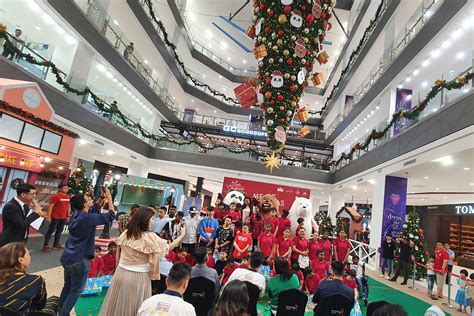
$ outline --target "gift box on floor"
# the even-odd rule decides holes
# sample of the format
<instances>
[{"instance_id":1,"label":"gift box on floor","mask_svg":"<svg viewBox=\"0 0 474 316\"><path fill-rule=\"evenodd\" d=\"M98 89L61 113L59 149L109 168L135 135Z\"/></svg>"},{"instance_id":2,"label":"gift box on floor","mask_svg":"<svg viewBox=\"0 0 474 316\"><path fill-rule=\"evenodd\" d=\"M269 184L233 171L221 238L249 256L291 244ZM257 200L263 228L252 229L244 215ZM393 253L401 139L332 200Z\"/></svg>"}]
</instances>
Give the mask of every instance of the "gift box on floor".
<instances>
[{"instance_id":1,"label":"gift box on floor","mask_svg":"<svg viewBox=\"0 0 474 316\"><path fill-rule=\"evenodd\" d=\"M258 269L258 273L262 274L265 278L266 281L268 282L270 278L270 266L266 265L267 266L261 266L259 270Z\"/></svg>"},{"instance_id":2,"label":"gift box on floor","mask_svg":"<svg viewBox=\"0 0 474 316\"><path fill-rule=\"evenodd\" d=\"M324 77L322 73L315 72L317 73L314 73L312 77L312 81L314 86L318 86L320 84L324 82Z\"/></svg>"},{"instance_id":3,"label":"gift box on floor","mask_svg":"<svg viewBox=\"0 0 474 316\"><path fill-rule=\"evenodd\" d=\"M296 112L296 119L301 122L306 122L308 120L309 116L309 114L305 107Z\"/></svg>"},{"instance_id":4,"label":"gift box on floor","mask_svg":"<svg viewBox=\"0 0 474 316\"><path fill-rule=\"evenodd\" d=\"M97 278L100 279L102 288L109 288L112 279L112 275L103 275Z\"/></svg>"},{"instance_id":5,"label":"gift box on floor","mask_svg":"<svg viewBox=\"0 0 474 316\"><path fill-rule=\"evenodd\" d=\"M268 55L268 53L265 44L261 44L261 45L254 48L253 52L256 59L260 59Z\"/></svg>"},{"instance_id":6,"label":"gift box on floor","mask_svg":"<svg viewBox=\"0 0 474 316\"><path fill-rule=\"evenodd\" d=\"M89 295L93 295L102 293L102 281L99 276L95 278L88 278L82 294L84 296Z\"/></svg>"},{"instance_id":7,"label":"gift box on floor","mask_svg":"<svg viewBox=\"0 0 474 316\"><path fill-rule=\"evenodd\" d=\"M320 52L316 58L321 65L327 63L328 59L329 61L329 56L327 52L325 51L321 51L323 52Z\"/></svg>"},{"instance_id":8,"label":"gift box on floor","mask_svg":"<svg viewBox=\"0 0 474 316\"><path fill-rule=\"evenodd\" d=\"M256 86L255 82L250 80L247 80L242 84L235 88L234 91L236 97L239 101L243 109L248 109L253 106L258 102Z\"/></svg>"}]
</instances>

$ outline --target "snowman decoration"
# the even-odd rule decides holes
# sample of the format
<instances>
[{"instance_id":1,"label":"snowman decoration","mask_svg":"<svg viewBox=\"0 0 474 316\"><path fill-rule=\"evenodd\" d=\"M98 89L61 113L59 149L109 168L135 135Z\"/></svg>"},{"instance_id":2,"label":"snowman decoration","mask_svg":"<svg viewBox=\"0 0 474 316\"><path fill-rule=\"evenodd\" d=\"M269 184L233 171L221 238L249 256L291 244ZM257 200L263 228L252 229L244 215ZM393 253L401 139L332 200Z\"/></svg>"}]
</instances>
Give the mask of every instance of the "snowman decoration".
<instances>
[{"instance_id":1,"label":"snowman decoration","mask_svg":"<svg viewBox=\"0 0 474 316\"><path fill-rule=\"evenodd\" d=\"M303 22L303 20L301 12L299 10L295 9L296 10L291 11L290 24L295 27L298 28L299 28L302 26Z\"/></svg>"},{"instance_id":2,"label":"snowman decoration","mask_svg":"<svg viewBox=\"0 0 474 316\"><path fill-rule=\"evenodd\" d=\"M271 86L275 88L280 88L283 86L284 82L283 76L282 72L277 70L272 73Z\"/></svg>"},{"instance_id":3,"label":"snowman decoration","mask_svg":"<svg viewBox=\"0 0 474 316\"><path fill-rule=\"evenodd\" d=\"M293 0L281 0L282 5L291 5L293 2Z\"/></svg>"},{"instance_id":4,"label":"snowman decoration","mask_svg":"<svg viewBox=\"0 0 474 316\"><path fill-rule=\"evenodd\" d=\"M304 81L306 76L306 69L304 68L300 68L302 69L298 72L297 76L297 80L300 85L303 84Z\"/></svg>"}]
</instances>

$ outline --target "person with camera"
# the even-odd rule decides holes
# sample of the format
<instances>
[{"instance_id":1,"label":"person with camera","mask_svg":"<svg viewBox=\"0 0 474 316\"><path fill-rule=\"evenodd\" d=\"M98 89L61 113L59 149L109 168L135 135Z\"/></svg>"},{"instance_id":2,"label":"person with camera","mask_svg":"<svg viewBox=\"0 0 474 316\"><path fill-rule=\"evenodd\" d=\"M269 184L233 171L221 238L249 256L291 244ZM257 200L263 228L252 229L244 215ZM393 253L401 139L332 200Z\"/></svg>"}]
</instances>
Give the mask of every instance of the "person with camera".
<instances>
[{"instance_id":1,"label":"person with camera","mask_svg":"<svg viewBox=\"0 0 474 316\"><path fill-rule=\"evenodd\" d=\"M184 214L182 211L178 211L180 212L177 212L174 218L167 223L165 225L163 229L164 239L166 239L170 241L174 240L180 235L181 229L184 225Z\"/></svg>"},{"instance_id":2,"label":"person with camera","mask_svg":"<svg viewBox=\"0 0 474 316\"><path fill-rule=\"evenodd\" d=\"M0 239L0 246L2 246L12 242L27 242L29 233L29 225L40 217L45 217L48 215L41 211L41 206L34 203L33 199L36 193L36 188L30 184L24 183L19 183L16 189L17 196L15 197L4 206L2 214L3 224L3 230ZM32 211L30 214L30 208Z\"/></svg>"}]
</instances>

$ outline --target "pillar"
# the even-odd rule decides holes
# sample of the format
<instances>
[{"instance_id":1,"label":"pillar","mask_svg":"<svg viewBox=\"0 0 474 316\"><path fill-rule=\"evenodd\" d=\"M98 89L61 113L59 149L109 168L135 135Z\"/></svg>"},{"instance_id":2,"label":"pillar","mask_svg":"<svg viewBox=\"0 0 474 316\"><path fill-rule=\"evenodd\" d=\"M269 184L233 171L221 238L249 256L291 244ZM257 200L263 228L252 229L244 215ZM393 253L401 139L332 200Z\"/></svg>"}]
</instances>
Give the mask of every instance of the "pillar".
<instances>
[{"instance_id":1,"label":"pillar","mask_svg":"<svg viewBox=\"0 0 474 316\"><path fill-rule=\"evenodd\" d=\"M146 178L148 174L148 167L145 165L137 162L131 161L128 167L128 174L130 175L137 176L141 177Z\"/></svg>"},{"instance_id":2,"label":"pillar","mask_svg":"<svg viewBox=\"0 0 474 316\"><path fill-rule=\"evenodd\" d=\"M370 246L375 248L379 248L381 244L382 225L383 219L384 196L385 188L385 174L380 173L373 177L374 183L373 182L372 199L372 215L370 225L371 229L370 238Z\"/></svg>"},{"instance_id":3,"label":"pillar","mask_svg":"<svg viewBox=\"0 0 474 316\"><path fill-rule=\"evenodd\" d=\"M89 75L92 67L92 63L95 59L94 53L90 50L88 46L81 41L79 41L73 59L69 73L69 84L73 87L80 90L84 89L86 87ZM79 102L83 103L83 96L78 96L73 93L68 93L70 97Z\"/></svg>"},{"instance_id":4,"label":"pillar","mask_svg":"<svg viewBox=\"0 0 474 316\"><path fill-rule=\"evenodd\" d=\"M345 202L345 197L343 192L341 191L334 191L330 193L328 203L328 214L331 218L332 223L335 224L336 222L336 213L344 206Z\"/></svg>"}]
</instances>

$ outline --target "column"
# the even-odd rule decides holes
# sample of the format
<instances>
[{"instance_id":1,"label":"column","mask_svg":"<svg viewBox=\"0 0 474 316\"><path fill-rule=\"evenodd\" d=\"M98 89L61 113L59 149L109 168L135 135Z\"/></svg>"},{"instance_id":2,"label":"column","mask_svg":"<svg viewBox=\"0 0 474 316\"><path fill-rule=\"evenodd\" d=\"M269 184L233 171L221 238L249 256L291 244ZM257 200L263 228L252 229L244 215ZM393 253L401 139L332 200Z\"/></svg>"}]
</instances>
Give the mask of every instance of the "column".
<instances>
[{"instance_id":1,"label":"column","mask_svg":"<svg viewBox=\"0 0 474 316\"><path fill-rule=\"evenodd\" d=\"M128 167L128 174L130 175L137 176L141 177L146 178L148 174L148 167L145 165L137 162L131 161Z\"/></svg>"},{"instance_id":2,"label":"column","mask_svg":"<svg viewBox=\"0 0 474 316\"><path fill-rule=\"evenodd\" d=\"M319 207L321 204L321 195L320 191L312 190L310 192L310 199L312 206L312 212L313 218L315 214L319 212Z\"/></svg>"},{"instance_id":3,"label":"column","mask_svg":"<svg viewBox=\"0 0 474 316\"><path fill-rule=\"evenodd\" d=\"M370 246L375 248L379 248L381 244L382 229L383 215L384 199L385 185L385 174L377 174L373 179L374 181L372 195L372 215L370 224L371 228L370 239Z\"/></svg>"},{"instance_id":4,"label":"column","mask_svg":"<svg viewBox=\"0 0 474 316\"><path fill-rule=\"evenodd\" d=\"M345 202L345 197L343 192L341 191L335 191L330 193L329 197L328 206L328 214L331 218L332 223L335 225L336 221L336 213L344 206Z\"/></svg>"},{"instance_id":5,"label":"column","mask_svg":"<svg viewBox=\"0 0 474 316\"><path fill-rule=\"evenodd\" d=\"M77 47L72 63L69 73L69 83L71 86L80 90L84 89L86 87L88 78L91 70L92 64L95 59L94 54L83 42L79 41ZM68 93L70 97L82 103L83 103L83 96L78 96L73 93Z\"/></svg>"}]
</instances>

